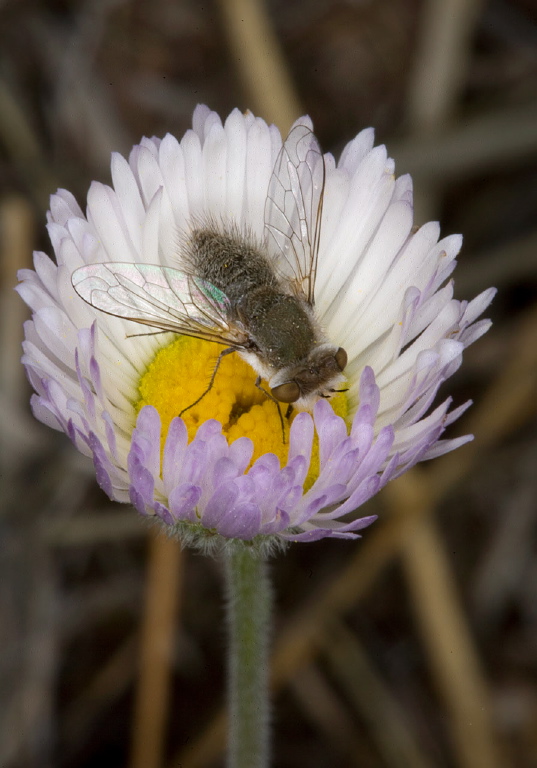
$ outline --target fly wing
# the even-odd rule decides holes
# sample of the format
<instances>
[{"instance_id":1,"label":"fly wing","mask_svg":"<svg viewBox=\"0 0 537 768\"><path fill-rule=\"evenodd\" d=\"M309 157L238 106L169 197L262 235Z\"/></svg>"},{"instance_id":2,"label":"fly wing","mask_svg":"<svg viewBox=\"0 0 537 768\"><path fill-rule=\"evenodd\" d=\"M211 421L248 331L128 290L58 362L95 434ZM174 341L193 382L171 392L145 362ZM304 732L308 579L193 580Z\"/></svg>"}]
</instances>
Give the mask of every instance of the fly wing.
<instances>
[{"instance_id":1,"label":"fly wing","mask_svg":"<svg viewBox=\"0 0 537 768\"><path fill-rule=\"evenodd\" d=\"M162 330L196 337L232 346L243 346L247 340L246 333L231 322L231 306L225 294L210 283L172 268L149 264L110 262L87 265L76 270L72 276L72 284L78 295L93 307L109 314Z\"/></svg>"},{"instance_id":2,"label":"fly wing","mask_svg":"<svg viewBox=\"0 0 537 768\"><path fill-rule=\"evenodd\" d=\"M314 305L314 291L320 238L325 176L324 159L317 140L308 125L300 124L292 128L277 158L269 184L265 212L265 228L268 241L269 253L276 253L275 264L278 272L291 283L293 291L307 300L310 305Z\"/></svg>"}]
</instances>

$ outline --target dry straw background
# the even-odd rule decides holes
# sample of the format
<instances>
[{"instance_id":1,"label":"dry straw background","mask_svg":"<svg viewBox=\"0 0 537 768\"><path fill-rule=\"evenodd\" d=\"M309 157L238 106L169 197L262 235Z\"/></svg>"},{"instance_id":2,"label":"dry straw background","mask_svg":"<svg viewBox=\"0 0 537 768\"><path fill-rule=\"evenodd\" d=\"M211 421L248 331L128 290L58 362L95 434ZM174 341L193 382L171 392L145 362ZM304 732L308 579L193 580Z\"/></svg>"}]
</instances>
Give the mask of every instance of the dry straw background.
<instances>
[{"instance_id":1,"label":"dry straw background","mask_svg":"<svg viewBox=\"0 0 537 768\"><path fill-rule=\"evenodd\" d=\"M130 508L112 505L96 487L91 464L76 453L67 439L32 420L28 405L30 392L19 359L25 308L13 291L16 270L30 265L33 248L49 250L44 224L49 194L62 185L83 201L91 179L107 181L110 150L126 152L143 135L183 134L197 101L225 113L235 106L251 109L286 130L296 116L308 111L324 148L337 153L362 127L372 124L396 160L398 173L412 172L416 184L416 223L439 217L445 234L462 231L466 238L456 280L458 297L469 298L493 283L500 291L492 309L495 328L468 353L464 366L447 388L459 403L471 396L476 404L450 434L475 431L475 442L394 482L367 508L381 517L359 543L327 542L296 546L273 562L277 611L273 645L275 768L535 768L537 764L537 430L537 9L534 0L156 0L3 0L0 4L0 409L2 444L0 562L0 764L6 768L210 768L223 765L225 653L220 566L154 535Z\"/></svg>"}]
</instances>

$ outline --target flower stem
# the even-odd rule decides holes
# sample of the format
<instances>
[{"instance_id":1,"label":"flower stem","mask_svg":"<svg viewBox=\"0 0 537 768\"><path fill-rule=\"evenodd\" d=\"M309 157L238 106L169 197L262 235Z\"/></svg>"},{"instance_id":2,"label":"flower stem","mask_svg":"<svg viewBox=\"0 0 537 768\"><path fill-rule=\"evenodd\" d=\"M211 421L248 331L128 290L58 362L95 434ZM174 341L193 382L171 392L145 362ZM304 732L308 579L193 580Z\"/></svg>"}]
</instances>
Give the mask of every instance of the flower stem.
<instances>
[{"instance_id":1,"label":"flower stem","mask_svg":"<svg viewBox=\"0 0 537 768\"><path fill-rule=\"evenodd\" d=\"M229 739L227 768L267 768L269 748L268 661L268 624L271 601L271 594L266 563L246 549L238 549L227 555L226 563L228 600L229 658Z\"/></svg>"}]
</instances>

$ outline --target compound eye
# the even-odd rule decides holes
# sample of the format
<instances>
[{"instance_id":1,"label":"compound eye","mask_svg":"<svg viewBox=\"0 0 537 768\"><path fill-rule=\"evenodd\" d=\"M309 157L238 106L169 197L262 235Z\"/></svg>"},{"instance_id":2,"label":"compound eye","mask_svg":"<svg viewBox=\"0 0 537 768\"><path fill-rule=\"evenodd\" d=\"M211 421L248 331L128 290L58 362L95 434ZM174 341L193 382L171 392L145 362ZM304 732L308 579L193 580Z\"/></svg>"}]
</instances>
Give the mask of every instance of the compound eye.
<instances>
[{"instance_id":1,"label":"compound eye","mask_svg":"<svg viewBox=\"0 0 537 768\"><path fill-rule=\"evenodd\" d=\"M348 357L346 352L343 348L339 348L334 356L338 368L342 371L344 370L346 366L348 361Z\"/></svg>"},{"instance_id":2,"label":"compound eye","mask_svg":"<svg viewBox=\"0 0 537 768\"><path fill-rule=\"evenodd\" d=\"M271 389L271 392L274 398L279 401L285 403L294 403L299 399L301 394L300 389L297 383L293 381L290 381Z\"/></svg>"}]
</instances>

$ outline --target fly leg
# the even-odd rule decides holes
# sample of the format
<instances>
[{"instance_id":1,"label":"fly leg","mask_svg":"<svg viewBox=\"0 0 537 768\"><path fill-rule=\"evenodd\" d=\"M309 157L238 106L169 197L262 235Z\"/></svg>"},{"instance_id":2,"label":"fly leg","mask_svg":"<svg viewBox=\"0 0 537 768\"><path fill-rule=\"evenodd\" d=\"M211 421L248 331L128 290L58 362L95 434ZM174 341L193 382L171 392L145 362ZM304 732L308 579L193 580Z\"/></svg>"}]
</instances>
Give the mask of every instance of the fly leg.
<instances>
[{"instance_id":1,"label":"fly leg","mask_svg":"<svg viewBox=\"0 0 537 768\"><path fill-rule=\"evenodd\" d=\"M278 414L280 421L282 432L282 440L283 444L286 444L285 429L283 417L280 410L279 403L273 395L261 386L261 378L262 377L258 376L255 382L255 386L267 397L275 403L277 408Z\"/></svg>"},{"instance_id":2,"label":"fly leg","mask_svg":"<svg viewBox=\"0 0 537 768\"><path fill-rule=\"evenodd\" d=\"M204 392L193 402L179 413L179 417L196 405L205 397L212 388L218 370L222 360L224 357L236 351L236 348L232 347L223 350L219 355L215 366L208 386Z\"/></svg>"}]
</instances>

